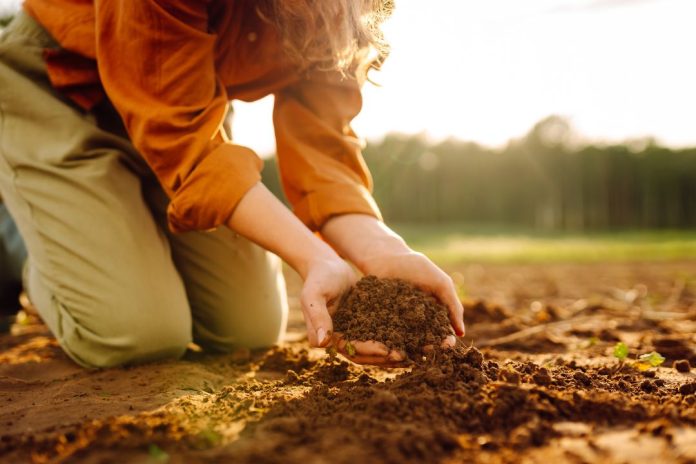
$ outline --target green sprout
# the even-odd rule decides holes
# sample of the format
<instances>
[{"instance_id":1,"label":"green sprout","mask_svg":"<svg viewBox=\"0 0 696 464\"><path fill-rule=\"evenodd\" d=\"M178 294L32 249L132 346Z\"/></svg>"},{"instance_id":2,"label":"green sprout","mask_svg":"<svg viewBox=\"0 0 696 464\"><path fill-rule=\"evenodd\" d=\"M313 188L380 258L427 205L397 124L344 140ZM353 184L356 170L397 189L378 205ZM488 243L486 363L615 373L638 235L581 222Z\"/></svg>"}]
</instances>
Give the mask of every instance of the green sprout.
<instances>
[{"instance_id":1,"label":"green sprout","mask_svg":"<svg viewBox=\"0 0 696 464\"><path fill-rule=\"evenodd\" d=\"M335 358L337 354L337 350L335 346L333 344L327 348L326 351L329 356L331 359Z\"/></svg>"},{"instance_id":2,"label":"green sprout","mask_svg":"<svg viewBox=\"0 0 696 464\"><path fill-rule=\"evenodd\" d=\"M640 361L650 364L653 367L657 367L664 363L665 359L660 353L653 351L653 352L641 355L639 358Z\"/></svg>"},{"instance_id":3,"label":"green sprout","mask_svg":"<svg viewBox=\"0 0 696 464\"><path fill-rule=\"evenodd\" d=\"M352 357L353 356L355 356L356 352L356 350L354 346L349 342L346 342L345 348L348 355Z\"/></svg>"},{"instance_id":4,"label":"green sprout","mask_svg":"<svg viewBox=\"0 0 696 464\"><path fill-rule=\"evenodd\" d=\"M657 367L664 363L665 359L660 353L654 351L639 356L638 361L634 365L638 370L643 371L647 370L651 367Z\"/></svg>"},{"instance_id":5,"label":"green sprout","mask_svg":"<svg viewBox=\"0 0 696 464\"><path fill-rule=\"evenodd\" d=\"M622 361L628 356L628 348L626 344L622 342L618 342L615 346L613 352L613 356Z\"/></svg>"},{"instance_id":6,"label":"green sprout","mask_svg":"<svg viewBox=\"0 0 696 464\"><path fill-rule=\"evenodd\" d=\"M651 368L657 367L664 363L665 359L661 354L653 350L652 352L640 355L636 361L628 364L632 367L640 371L645 371ZM614 374L618 372L626 365L625 361L628 356L629 352L627 345L622 342L618 342L613 349L613 356L620 361L614 370Z\"/></svg>"}]
</instances>

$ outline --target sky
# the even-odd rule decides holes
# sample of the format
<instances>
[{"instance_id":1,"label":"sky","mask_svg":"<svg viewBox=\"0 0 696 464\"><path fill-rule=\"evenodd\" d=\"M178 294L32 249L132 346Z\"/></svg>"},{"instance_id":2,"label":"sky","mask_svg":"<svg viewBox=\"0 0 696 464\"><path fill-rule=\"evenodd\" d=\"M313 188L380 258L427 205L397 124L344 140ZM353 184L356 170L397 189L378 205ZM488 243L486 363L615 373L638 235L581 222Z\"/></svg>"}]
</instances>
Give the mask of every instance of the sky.
<instances>
[{"instance_id":1,"label":"sky","mask_svg":"<svg viewBox=\"0 0 696 464\"><path fill-rule=\"evenodd\" d=\"M525 134L535 122L552 114L566 116L581 135L597 141L616 141L652 136L671 146L696 145L696 63L694 59L696 0L396 0L396 12L384 28L393 50L382 71L371 76L382 86L365 85L363 111L352 124L360 136L376 140L390 132L423 133L436 140L452 136L496 147ZM272 98L249 104L235 102L234 139L266 155L274 150L271 116ZM19 3L15 0L0 0L0 12Z\"/></svg>"}]
</instances>

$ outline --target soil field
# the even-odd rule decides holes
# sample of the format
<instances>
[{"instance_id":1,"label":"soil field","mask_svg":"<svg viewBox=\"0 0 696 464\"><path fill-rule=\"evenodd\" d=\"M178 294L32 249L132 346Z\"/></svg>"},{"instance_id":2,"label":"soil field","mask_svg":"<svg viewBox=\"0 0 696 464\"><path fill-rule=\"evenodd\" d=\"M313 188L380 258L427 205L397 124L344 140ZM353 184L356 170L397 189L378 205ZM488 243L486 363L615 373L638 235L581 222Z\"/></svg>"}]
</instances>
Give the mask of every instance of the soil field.
<instances>
[{"instance_id":1,"label":"soil field","mask_svg":"<svg viewBox=\"0 0 696 464\"><path fill-rule=\"evenodd\" d=\"M192 351L183 360L90 372L71 364L39 321L28 319L0 338L0 453L3 462L330 463L388 462L563 463L696 463L696 305L696 261L592 264L455 265L447 269L461 288L466 308L467 336L452 349L435 351L408 368L385 369L360 366L307 346L296 298L299 284L295 275L289 275L292 310L287 339L281 346L258 352L239 351L226 356L210 356ZM639 355L657 351L666 359L658 368L636 361ZM628 356L620 361L613 353L619 341L628 347Z\"/></svg>"}]
</instances>

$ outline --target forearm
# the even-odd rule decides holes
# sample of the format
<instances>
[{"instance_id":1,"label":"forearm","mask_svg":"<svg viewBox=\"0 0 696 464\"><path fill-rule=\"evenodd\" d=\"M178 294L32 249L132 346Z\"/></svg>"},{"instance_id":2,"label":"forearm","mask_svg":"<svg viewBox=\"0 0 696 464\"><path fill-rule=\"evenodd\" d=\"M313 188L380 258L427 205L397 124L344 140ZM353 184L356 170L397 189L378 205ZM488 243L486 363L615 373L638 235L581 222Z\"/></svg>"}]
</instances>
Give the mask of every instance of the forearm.
<instances>
[{"instance_id":1,"label":"forearm","mask_svg":"<svg viewBox=\"0 0 696 464\"><path fill-rule=\"evenodd\" d=\"M387 254L394 255L411 251L404 240L382 222L372 216L361 214L344 214L346 215L335 216L325 223L321 230L322 235L329 244L345 258L353 263L364 273L371 273L369 264L374 262L377 257Z\"/></svg>"},{"instance_id":2,"label":"forearm","mask_svg":"<svg viewBox=\"0 0 696 464\"><path fill-rule=\"evenodd\" d=\"M263 184L259 183L250 189L238 204L227 224L233 230L264 248L278 255L299 273L304 280L312 260L329 259L336 259L336 254L328 245L320 240L279 201Z\"/></svg>"}]
</instances>

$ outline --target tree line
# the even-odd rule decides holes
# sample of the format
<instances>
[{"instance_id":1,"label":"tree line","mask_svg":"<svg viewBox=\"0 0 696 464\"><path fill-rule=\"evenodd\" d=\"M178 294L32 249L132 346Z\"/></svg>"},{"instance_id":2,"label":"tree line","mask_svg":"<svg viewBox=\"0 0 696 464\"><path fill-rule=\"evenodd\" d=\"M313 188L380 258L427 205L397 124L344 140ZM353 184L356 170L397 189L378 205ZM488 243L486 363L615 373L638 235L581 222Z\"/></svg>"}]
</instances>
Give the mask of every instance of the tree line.
<instances>
[{"instance_id":1,"label":"tree line","mask_svg":"<svg viewBox=\"0 0 696 464\"><path fill-rule=\"evenodd\" d=\"M532 228L542 230L601 230L619 228L690 228L696 226L696 148L672 149L658 145L654 140L648 139L609 145L600 145L579 141L566 120L553 116L536 124L525 137L512 141L502 148L495 149L453 139L431 144L424 136L392 134L366 147L363 154L375 180L374 195L386 219L391 221L432 223L463 222L473 224ZM277 194L282 195L274 159L267 161L263 181Z\"/></svg>"}]
</instances>

